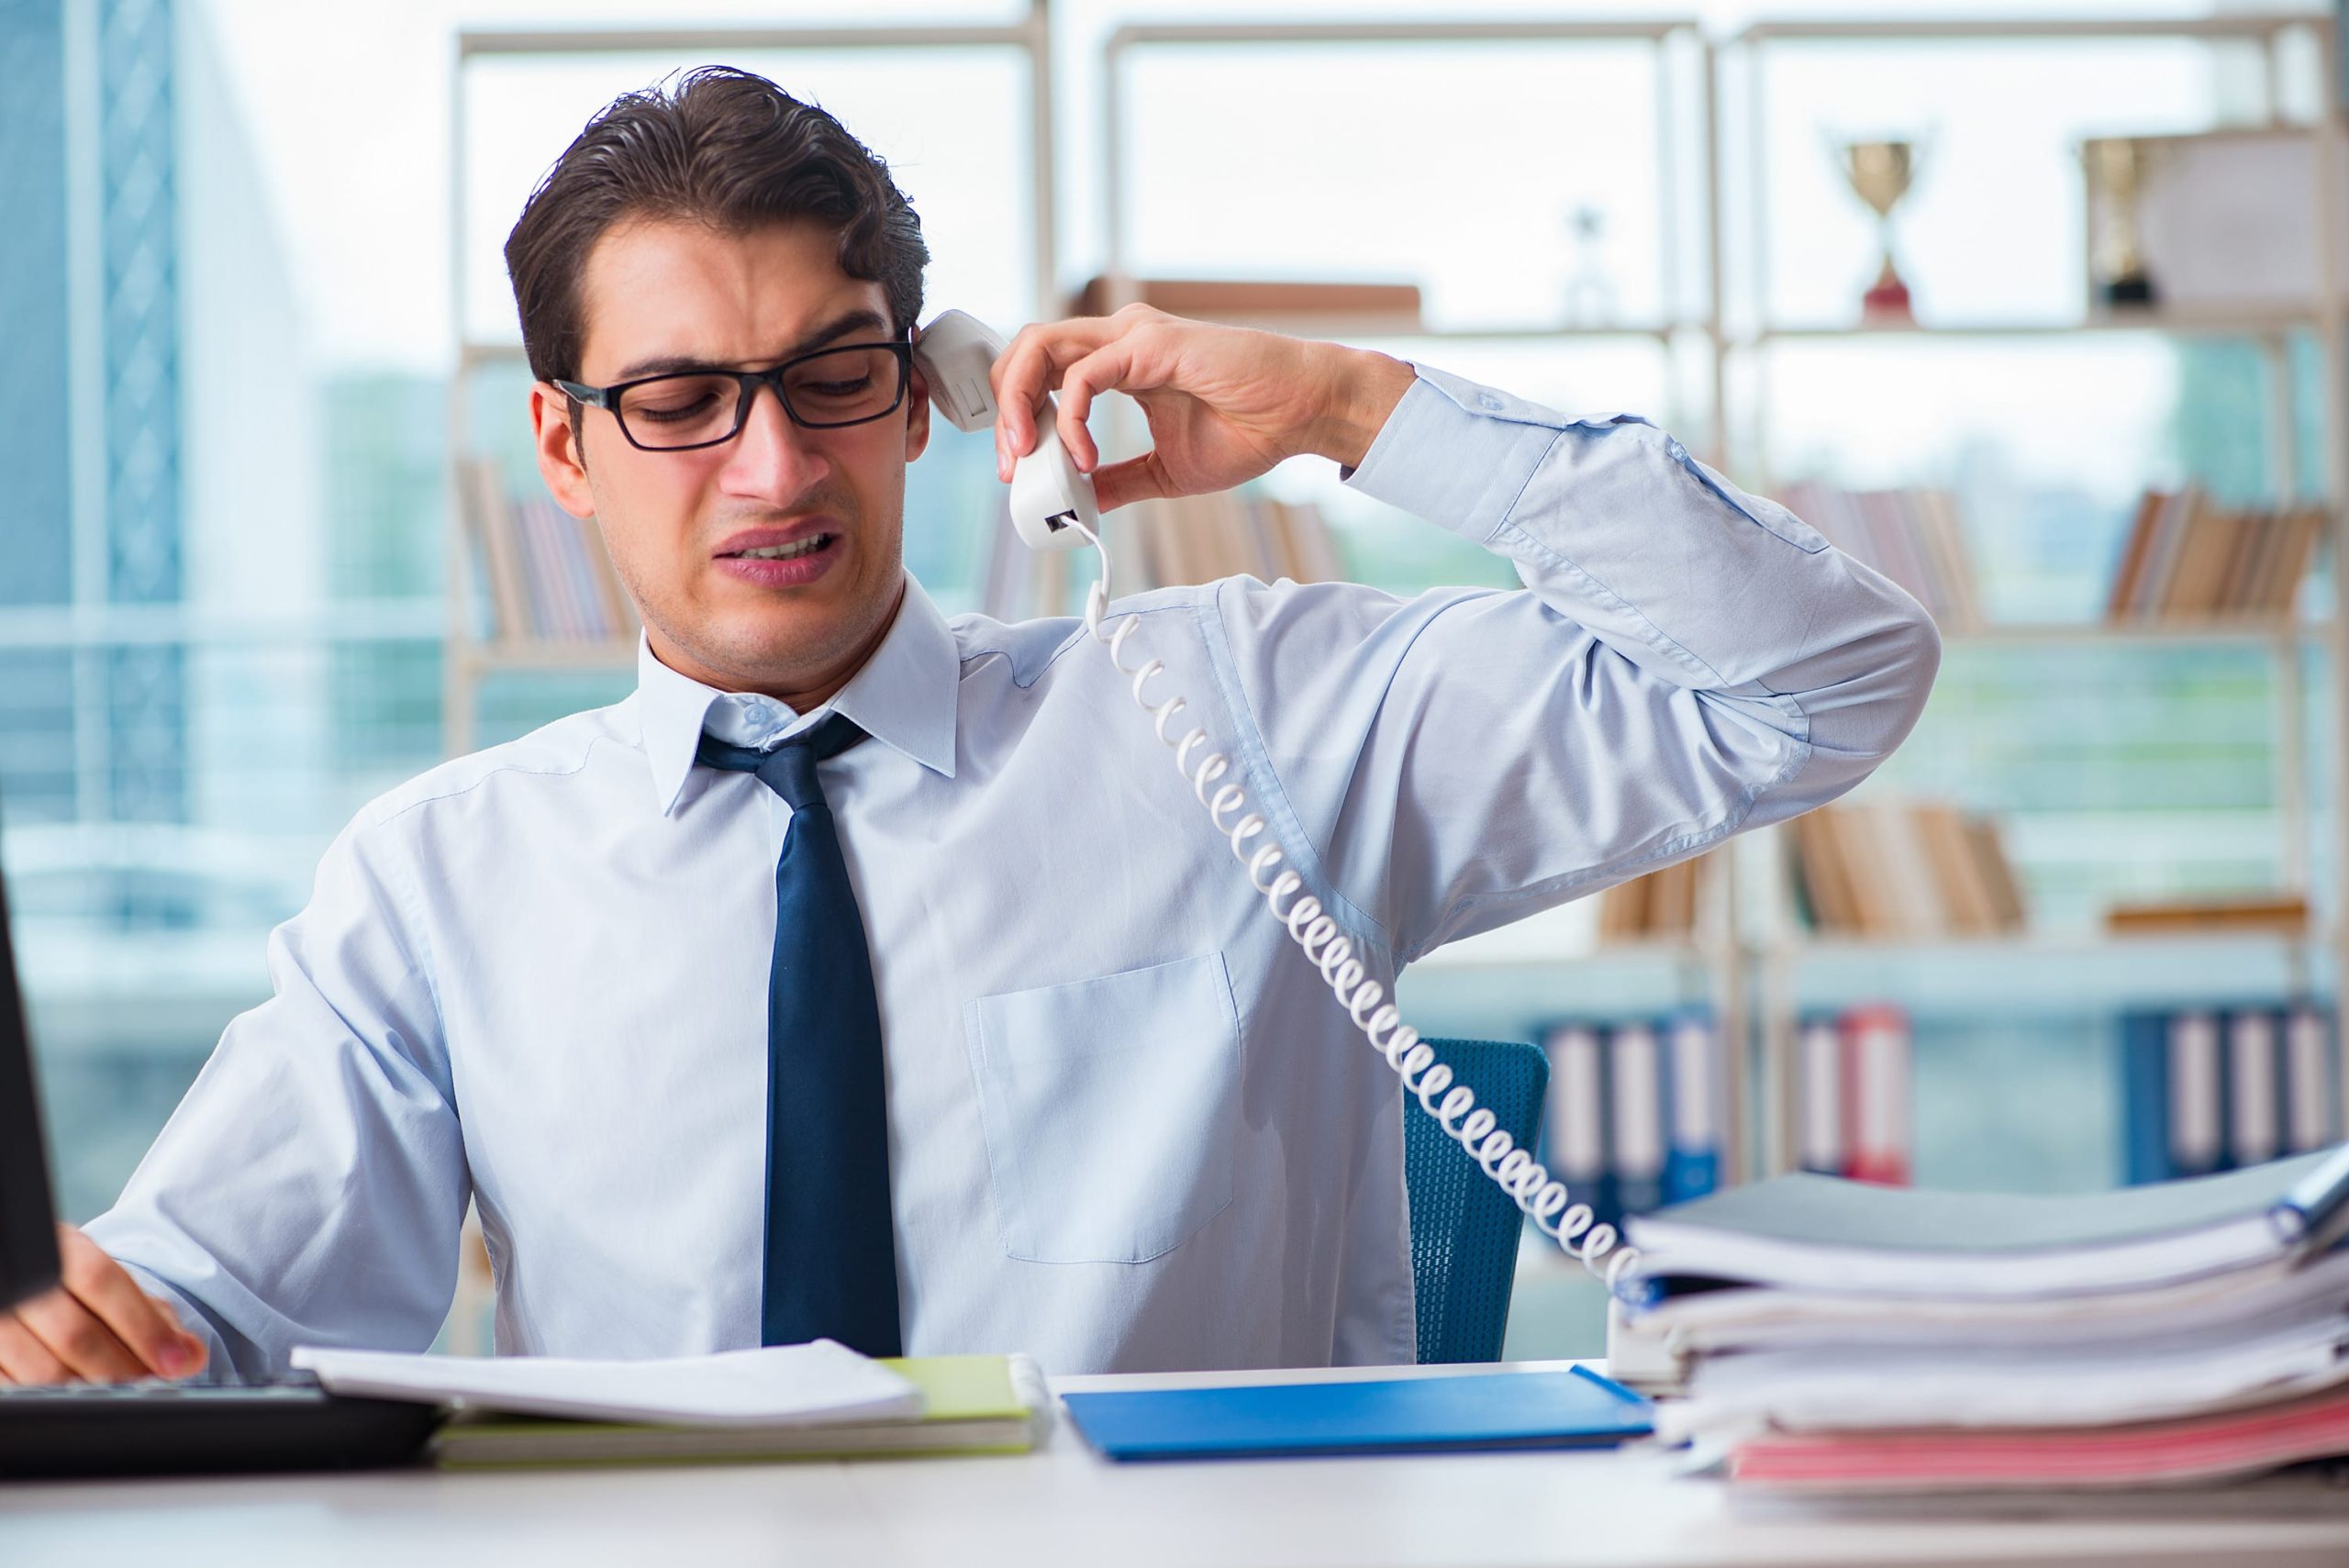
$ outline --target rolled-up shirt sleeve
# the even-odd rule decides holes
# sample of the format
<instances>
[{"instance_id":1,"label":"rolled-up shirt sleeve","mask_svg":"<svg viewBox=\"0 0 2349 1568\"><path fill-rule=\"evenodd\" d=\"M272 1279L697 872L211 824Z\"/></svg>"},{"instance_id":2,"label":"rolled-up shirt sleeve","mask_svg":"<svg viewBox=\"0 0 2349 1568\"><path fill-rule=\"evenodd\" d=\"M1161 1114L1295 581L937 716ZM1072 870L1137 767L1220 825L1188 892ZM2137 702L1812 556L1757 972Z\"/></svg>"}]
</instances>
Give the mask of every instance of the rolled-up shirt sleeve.
<instances>
[{"instance_id":1,"label":"rolled-up shirt sleeve","mask_svg":"<svg viewBox=\"0 0 2349 1568\"><path fill-rule=\"evenodd\" d=\"M405 869L355 823L323 855L309 905L270 936L271 998L234 1019L114 1207L87 1226L87 1233L210 1344L214 1377L249 1382L284 1373L292 1346L306 1343L421 1351L444 1321L455 1284L461 1225L471 1191L426 953L417 951Z\"/></svg>"},{"instance_id":2,"label":"rolled-up shirt sleeve","mask_svg":"<svg viewBox=\"0 0 2349 1568\"><path fill-rule=\"evenodd\" d=\"M1272 822L1336 917L1402 964L1447 941L1501 925L1701 851L1739 830L1791 817L1848 791L1898 746L1917 720L1939 664L1939 633L1915 600L1775 503L1742 491L1647 421L1620 414L1575 418L1423 365L1346 484L1467 538L1513 562L1523 590L1433 589L1407 600L1360 585L1224 583L1210 606L1220 638L1219 671L1250 732L1241 742Z\"/></svg>"}]
</instances>

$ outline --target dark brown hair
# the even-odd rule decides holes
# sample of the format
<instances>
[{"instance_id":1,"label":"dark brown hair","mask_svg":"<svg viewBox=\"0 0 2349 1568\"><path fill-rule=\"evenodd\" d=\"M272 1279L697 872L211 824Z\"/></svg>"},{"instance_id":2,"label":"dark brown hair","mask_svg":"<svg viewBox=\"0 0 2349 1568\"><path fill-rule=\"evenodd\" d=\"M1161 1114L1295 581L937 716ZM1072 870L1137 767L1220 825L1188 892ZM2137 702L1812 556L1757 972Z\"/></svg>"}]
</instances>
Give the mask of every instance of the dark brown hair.
<instances>
[{"instance_id":1,"label":"dark brown hair","mask_svg":"<svg viewBox=\"0 0 2349 1568\"><path fill-rule=\"evenodd\" d=\"M539 380L578 378L585 332L578 284L590 250L608 229L626 219L683 220L737 234L774 222L811 217L835 228L839 266L849 277L882 283L895 335L902 338L920 313L929 251L916 214L881 161L819 107L796 100L764 77L725 66L705 66L616 100L596 115L552 166L528 201L504 248L530 371Z\"/></svg>"}]
</instances>

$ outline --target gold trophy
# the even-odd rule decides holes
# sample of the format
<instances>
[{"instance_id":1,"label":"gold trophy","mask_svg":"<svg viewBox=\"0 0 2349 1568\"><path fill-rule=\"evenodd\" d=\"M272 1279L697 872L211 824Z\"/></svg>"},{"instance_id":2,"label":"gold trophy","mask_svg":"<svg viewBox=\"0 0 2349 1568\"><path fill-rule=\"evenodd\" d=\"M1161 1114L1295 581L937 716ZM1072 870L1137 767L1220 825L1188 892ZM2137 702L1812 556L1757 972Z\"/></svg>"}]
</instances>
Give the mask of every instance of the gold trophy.
<instances>
[{"instance_id":1,"label":"gold trophy","mask_svg":"<svg viewBox=\"0 0 2349 1568\"><path fill-rule=\"evenodd\" d=\"M2108 306L2147 307L2156 302L2155 289L2145 267L2140 231L2139 201L2153 150L2136 138L2087 138L2081 147L2091 227L2091 272L2098 301Z\"/></svg>"},{"instance_id":2,"label":"gold trophy","mask_svg":"<svg viewBox=\"0 0 2349 1568\"><path fill-rule=\"evenodd\" d=\"M1904 140L1841 142L1843 167L1853 189L1878 217L1884 250L1882 266L1875 284L1864 294L1863 319L1877 322L1909 322L1914 319L1909 289L1898 274L1892 256L1890 235L1890 211L1910 188L1914 172L1915 143Z\"/></svg>"}]
</instances>

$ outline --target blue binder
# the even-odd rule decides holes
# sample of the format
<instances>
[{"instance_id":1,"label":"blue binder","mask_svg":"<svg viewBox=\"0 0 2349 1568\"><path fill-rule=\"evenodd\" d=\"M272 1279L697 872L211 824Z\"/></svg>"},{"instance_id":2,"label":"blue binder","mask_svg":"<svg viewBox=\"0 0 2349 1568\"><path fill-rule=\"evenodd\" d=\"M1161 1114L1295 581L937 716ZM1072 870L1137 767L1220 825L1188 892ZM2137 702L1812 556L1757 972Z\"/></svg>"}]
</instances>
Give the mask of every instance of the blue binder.
<instances>
[{"instance_id":1,"label":"blue binder","mask_svg":"<svg viewBox=\"0 0 2349 1568\"><path fill-rule=\"evenodd\" d=\"M2170 1149L2171 1096L2167 1040L2169 1017L2166 1011L2124 1011L2120 1024L2124 1118L2124 1182L2132 1184L2158 1182L2181 1174L2174 1167Z\"/></svg>"},{"instance_id":2,"label":"blue binder","mask_svg":"<svg viewBox=\"0 0 2349 1568\"><path fill-rule=\"evenodd\" d=\"M1677 1203L1706 1195L1718 1186L1721 1129L1720 1123L1722 1103L1719 1070L1719 1042L1709 1006L1682 1008L1660 1026L1664 1044L1668 1153L1664 1175L1664 1202Z\"/></svg>"},{"instance_id":3,"label":"blue binder","mask_svg":"<svg viewBox=\"0 0 2349 1568\"><path fill-rule=\"evenodd\" d=\"M1653 1431L1652 1406L1643 1396L1579 1365L1567 1371L1510 1373L1367 1381L1066 1395L1063 1400L1073 1421L1097 1451L1115 1460L1130 1461L1610 1446Z\"/></svg>"}]
</instances>

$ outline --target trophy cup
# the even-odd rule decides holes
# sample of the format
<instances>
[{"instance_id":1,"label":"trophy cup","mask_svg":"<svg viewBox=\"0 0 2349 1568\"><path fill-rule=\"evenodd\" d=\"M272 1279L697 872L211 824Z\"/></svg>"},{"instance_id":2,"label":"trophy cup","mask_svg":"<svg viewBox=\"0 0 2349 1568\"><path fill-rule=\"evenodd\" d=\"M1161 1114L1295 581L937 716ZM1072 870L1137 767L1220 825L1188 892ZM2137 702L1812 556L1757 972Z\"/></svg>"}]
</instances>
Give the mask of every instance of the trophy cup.
<instances>
[{"instance_id":1,"label":"trophy cup","mask_svg":"<svg viewBox=\"0 0 2349 1568\"><path fill-rule=\"evenodd\" d=\"M2091 225L2090 271L2098 300L2107 306L2148 307L2156 302L2156 293L2145 265L2140 231L2139 201L2152 150L2135 138L2087 138L2081 147Z\"/></svg>"},{"instance_id":2,"label":"trophy cup","mask_svg":"<svg viewBox=\"0 0 2349 1568\"><path fill-rule=\"evenodd\" d=\"M1854 190L1878 217L1884 250L1881 270L1862 301L1864 320L1891 322L1914 321L1909 288L1898 276L1891 255L1890 216L1893 207L1910 188L1914 171L1914 143L1906 140L1849 141L1841 144L1844 171Z\"/></svg>"}]
</instances>

